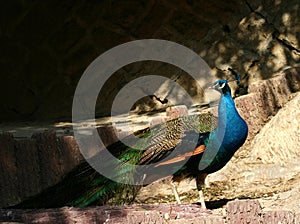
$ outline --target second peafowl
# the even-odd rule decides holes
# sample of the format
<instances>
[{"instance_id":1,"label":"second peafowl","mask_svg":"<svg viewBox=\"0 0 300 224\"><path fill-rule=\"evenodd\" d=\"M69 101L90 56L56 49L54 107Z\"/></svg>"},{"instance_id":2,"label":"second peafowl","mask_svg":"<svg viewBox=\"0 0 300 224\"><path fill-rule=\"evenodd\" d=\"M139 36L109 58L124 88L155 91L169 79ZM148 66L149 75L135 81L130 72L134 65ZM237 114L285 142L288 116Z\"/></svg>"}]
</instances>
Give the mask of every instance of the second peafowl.
<instances>
[{"instance_id":1,"label":"second peafowl","mask_svg":"<svg viewBox=\"0 0 300 224\"><path fill-rule=\"evenodd\" d=\"M132 202L142 185L141 182L149 183L165 176L164 171L174 170L172 177L172 181L178 182L185 178L195 178L201 204L205 209L205 205L202 190L206 176L223 168L232 157L237 150L243 145L247 137L248 131L247 124L239 114L235 106L227 80L218 80L213 84L212 88L221 94L218 110L218 118L209 113L194 115L178 118L156 126L150 130L149 128L142 131L137 134L139 139L135 147L130 147L119 141L109 146L108 150L122 162L118 166L114 167L115 178L132 178L132 173L135 170L127 171L127 164L138 165L152 165L152 175L140 173L141 179L137 180L140 185L133 185L121 183L114 181L103 176L97 172L86 162L82 164L72 172L60 183L44 192L39 196L24 202L15 207L52 207L68 205L82 207L90 205L117 204L127 204ZM173 185L174 194L178 203L180 203L180 198L177 192L175 185ZM176 155L168 158L175 148L179 149ZM192 150L186 150L187 146L193 144Z\"/></svg>"}]
</instances>

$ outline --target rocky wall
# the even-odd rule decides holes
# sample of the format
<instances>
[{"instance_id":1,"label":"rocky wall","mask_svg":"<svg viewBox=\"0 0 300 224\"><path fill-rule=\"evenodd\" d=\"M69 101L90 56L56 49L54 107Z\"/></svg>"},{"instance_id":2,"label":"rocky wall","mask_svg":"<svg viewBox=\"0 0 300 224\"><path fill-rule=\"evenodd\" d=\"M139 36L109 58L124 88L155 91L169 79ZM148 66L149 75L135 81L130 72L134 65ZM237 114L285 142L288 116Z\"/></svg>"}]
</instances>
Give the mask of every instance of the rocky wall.
<instances>
[{"instance_id":1,"label":"rocky wall","mask_svg":"<svg viewBox=\"0 0 300 224\"><path fill-rule=\"evenodd\" d=\"M238 223L243 224L251 223L259 224L270 223L299 224L299 214L295 214L290 211L284 211L280 210L268 211L263 210L258 200L236 200L228 202L226 206L226 211L223 215L213 214L211 211L202 209L199 205L192 204L170 205L163 204L161 205L144 205L122 206L109 206L82 208L67 207L51 209L30 210L12 209L0 209L0 221L8 222L37 223L41 223L45 224L50 223L99 223L129 223L127 224L141 223L180 224L198 223L201 224L234 224Z\"/></svg>"},{"instance_id":2,"label":"rocky wall","mask_svg":"<svg viewBox=\"0 0 300 224\"><path fill-rule=\"evenodd\" d=\"M70 120L72 100L77 83L85 69L96 57L113 47L132 40L151 38L170 40L191 48L203 58L213 70L213 74L220 75L230 66L241 74L245 93L249 84L255 80L268 78L288 67L299 63L300 19L299 1L295 0L283 1L221 1L188 0L184 1L135 1L131 0L119 1L106 0L102 1L81 0L77 1L30 1L13 0L0 2L0 72L1 76L0 97L0 111L1 121L36 120ZM96 109L97 117L110 114L111 102L122 86L133 79L143 75L156 74L164 75L176 81L188 90L193 97L201 93L201 89L182 71L175 67L156 62L142 62L126 66L115 73L101 91ZM165 106L163 102L147 98L136 111L158 109Z\"/></svg>"}]
</instances>

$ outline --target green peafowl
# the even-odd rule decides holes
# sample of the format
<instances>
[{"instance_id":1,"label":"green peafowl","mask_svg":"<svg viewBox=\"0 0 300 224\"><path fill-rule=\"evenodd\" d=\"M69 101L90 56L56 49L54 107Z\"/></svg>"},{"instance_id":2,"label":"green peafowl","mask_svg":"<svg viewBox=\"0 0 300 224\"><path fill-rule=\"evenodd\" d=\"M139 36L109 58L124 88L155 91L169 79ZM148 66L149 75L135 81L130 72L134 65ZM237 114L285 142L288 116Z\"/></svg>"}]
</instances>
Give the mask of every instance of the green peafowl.
<instances>
[{"instance_id":1,"label":"green peafowl","mask_svg":"<svg viewBox=\"0 0 300 224\"><path fill-rule=\"evenodd\" d=\"M106 148L121 161L121 164L114 168L116 178L131 178L131 173L126 168L126 164L141 165L152 165L153 175L144 175L141 172L141 179L137 180L139 183L143 182L148 183L166 176L165 171L174 170L172 177L173 181L178 182L185 178L196 178L196 182L201 204L205 208L202 190L206 176L223 168L245 141L248 133L248 128L246 122L242 119L237 110L233 101L230 88L226 80L217 80L211 88L221 93L218 110L218 118L209 113L181 117L156 126L150 130L149 128L136 133L139 140L137 142L135 147L130 147L119 141ZM38 197L32 198L16 206L17 207L52 207L68 205L83 207L88 205L119 204L131 203L134 199L137 193L143 184L135 185L124 184L113 181L101 175L85 162L78 167L65 178L62 182L39 195ZM168 157L177 146L180 152L170 158ZM177 202L180 203L180 199L177 192L175 184L173 189ZM189 144L194 144L193 150L185 150ZM148 137L145 141L144 137ZM99 164L104 166L107 164Z\"/></svg>"}]
</instances>

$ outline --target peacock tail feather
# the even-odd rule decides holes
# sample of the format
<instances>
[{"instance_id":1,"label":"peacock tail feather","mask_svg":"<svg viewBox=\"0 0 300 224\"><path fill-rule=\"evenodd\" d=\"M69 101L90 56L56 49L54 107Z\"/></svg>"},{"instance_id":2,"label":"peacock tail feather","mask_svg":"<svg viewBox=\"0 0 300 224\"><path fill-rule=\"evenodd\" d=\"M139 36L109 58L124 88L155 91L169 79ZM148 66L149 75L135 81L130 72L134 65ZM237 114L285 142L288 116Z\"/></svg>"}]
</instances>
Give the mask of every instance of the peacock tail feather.
<instances>
[{"instance_id":1,"label":"peacock tail feather","mask_svg":"<svg viewBox=\"0 0 300 224\"><path fill-rule=\"evenodd\" d=\"M144 165L156 162L167 156L175 146L179 144L186 131L191 130L199 132L207 132L214 129L217 125L217 118L210 113L201 114L186 116L171 120L153 127L145 129L136 133L137 141L134 148L129 148L119 141L108 147L107 149L115 152L112 154L118 154L118 158L122 163L121 167L116 168L115 178L124 177L128 178L132 176L126 168L126 165L130 164L135 165L135 164ZM93 203L102 204L108 203L111 204L126 204L131 202L141 187L137 186L119 183L113 181L99 174L90 184L90 189L85 192L81 197L71 202L70 205L84 207ZM116 153L114 149L119 149Z\"/></svg>"}]
</instances>

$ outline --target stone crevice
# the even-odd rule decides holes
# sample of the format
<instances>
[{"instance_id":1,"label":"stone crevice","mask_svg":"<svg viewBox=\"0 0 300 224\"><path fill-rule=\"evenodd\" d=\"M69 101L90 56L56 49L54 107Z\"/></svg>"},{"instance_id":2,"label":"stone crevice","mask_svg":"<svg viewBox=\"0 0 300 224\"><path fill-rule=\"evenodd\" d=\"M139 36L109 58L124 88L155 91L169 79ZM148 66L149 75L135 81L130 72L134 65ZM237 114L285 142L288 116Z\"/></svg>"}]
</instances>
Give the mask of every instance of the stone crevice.
<instances>
[{"instance_id":1,"label":"stone crevice","mask_svg":"<svg viewBox=\"0 0 300 224\"><path fill-rule=\"evenodd\" d=\"M273 31L272 36L276 41L285 47L289 50L291 51L295 51L298 55L300 53L300 49L299 49L292 44L288 39L284 38L280 38L281 32L277 29L273 23L268 21L267 17L265 16L261 13L253 8L250 3L246 0L245 1L245 2L248 7L252 13L254 13L265 20L265 21L268 25L268 26L272 27Z\"/></svg>"},{"instance_id":2,"label":"stone crevice","mask_svg":"<svg viewBox=\"0 0 300 224\"><path fill-rule=\"evenodd\" d=\"M291 51L295 51L299 56L300 54L300 49L299 49L294 46L293 45L289 40L285 39L280 39L279 37L275 37L275 38L278 42L284 46L289 50Z\"/></svg>"}]
</instances>

